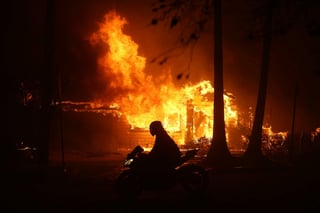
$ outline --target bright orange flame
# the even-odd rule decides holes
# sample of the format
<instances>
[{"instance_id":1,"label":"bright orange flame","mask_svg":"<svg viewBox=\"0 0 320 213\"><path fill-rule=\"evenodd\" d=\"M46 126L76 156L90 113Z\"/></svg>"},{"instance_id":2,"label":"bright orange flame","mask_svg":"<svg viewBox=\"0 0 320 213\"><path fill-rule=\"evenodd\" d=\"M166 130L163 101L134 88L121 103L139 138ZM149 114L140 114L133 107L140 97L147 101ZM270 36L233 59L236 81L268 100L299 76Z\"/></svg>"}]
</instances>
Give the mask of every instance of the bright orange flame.
<instances>
[{"instance_id":1,"label":"bright orange flame","mask_svg":"<svg viewBox=\"0 0 320 213\"><path fill-rule=\"evenodd\" d=\"M285 141L288 137L288 133L289 135L288 131L279 132L275 132L273 131L271 126L263 126L263 128L262 126L263 134L267 135L269 138L274 137L281 137L282 141Z\"/></svg>"},{"instance_id":2,"label":"bright orange flame","mask_svg":"<svg viewBox=\"0 0 320 213\"><path fill-rule=\"evenodd\" d=\"M146 59L138 54L138 46L130 37L122 32L123 26L128 23L125 19L120 17L114 10L105 15L104 22L99 24L100 27L98 31L92 34L90 41L94 44L98 43L108 47L106 52L99 58L98 63L106 75L113 78L110 83L110 87L116 91L121 91L121 95L117 96L113 101L113 105L119 106L121 111L128 121L132 128L138 128L147 129L151 121L156 120L161 120L165 128L170 132L180 132L179 137L174 139L180 144L184 144L187 133L192 135L190 139L196 139L202 137L212 137L213 131L213 104L212 100L214 89L209 81L204 81L191 85L185 85L179 88L174 85L172 79L171 70L165 70L161 73L157 73L157 76L149 76L144 73L144 69L146 65ZM230 96L224 95L226 128L237 125L238 115L234 105ZM188 122L191 118L192 124L192 128L188 128ZM191 113L187 108L192 108Z\"/></svg>"},{"instance_id":3,"label":"bright orange flame","mask_svg":"<svg viewBox=\"0 0 320 213\"><path fill-rule=\"evenodd\" d=\"M145 67L146 59L143 57L138 55L138 45L131 40L130 36L123 34L122 29L127 22L124 18L122 18L113 11L105 15L103 23L100 23L100 27L98 31L92 35L90 40L93 44L97 42L102 42L108 49L107 53L104 56L100 57L98 63L107 73L110 72L114 73L112 81L109 85L114 88L129 89L135 89L145 82L146 78L143 71Z\"/></svg>"}]
</instances>

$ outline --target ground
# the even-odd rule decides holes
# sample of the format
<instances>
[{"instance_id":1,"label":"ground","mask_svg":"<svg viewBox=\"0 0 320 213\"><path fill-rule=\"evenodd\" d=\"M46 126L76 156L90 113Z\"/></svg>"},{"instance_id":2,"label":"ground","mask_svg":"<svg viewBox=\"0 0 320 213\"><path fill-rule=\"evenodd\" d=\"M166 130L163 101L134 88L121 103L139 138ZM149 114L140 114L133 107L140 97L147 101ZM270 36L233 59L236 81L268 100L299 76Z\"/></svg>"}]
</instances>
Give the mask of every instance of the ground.
<instances>
[{"instance_id":1,"label":"ground","mask_svg":"<svg viewBox=\"0 0 320 213\"><path fill-rule=\"evenodd\" d=\"M234 210L273 211L294 210L311 211L320 210L320 197L319 193L320 187L320 171L315 167L252 169L235 168L227 170L216 170L208 168L210 180L208 188L204 194L195 196L188 194L178 185L170 189L155 191L145 191L137 200L131 201L120 199L115 189L115 180L123 168L122 165L125 155L121 153L107 153L109 154L89 155L78 157L66 156L64 167L59 161L52 162L49 167L41 170L33 165L24 165L18 170L12 171L3 176L2 184L4 184L1 209L19 212L26 211L39 211L54 212L63 210L78 211L97 211L128 212L140 212L189 211L195 211Z\"/></svg>"}]
</instances>

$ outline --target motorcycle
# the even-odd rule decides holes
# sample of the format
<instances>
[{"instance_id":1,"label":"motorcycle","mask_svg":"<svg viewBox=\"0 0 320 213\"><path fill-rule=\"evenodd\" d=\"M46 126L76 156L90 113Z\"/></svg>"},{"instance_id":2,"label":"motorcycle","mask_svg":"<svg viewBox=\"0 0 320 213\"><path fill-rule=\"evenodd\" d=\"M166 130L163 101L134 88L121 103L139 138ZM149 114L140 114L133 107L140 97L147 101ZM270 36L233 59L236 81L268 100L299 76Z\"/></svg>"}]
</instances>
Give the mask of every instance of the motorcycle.
<instances>
[{"instance_id":1,"label":"motorcycle","mask_svg":"<svg viewBox=\"0 0 320 213\"><path fill-rule=\"evenodd\" d=\"M157 172L157 168L155 168L150 172L144 170L139 162L144 153L144 149L137 145L127 156L123 165L125 169L119 175L116 180L116 187L121 197L133 198L137 198L144 190L168 189L179 184L189 193L194 195L205 191L209 182L209 179L207 170L198 164L189 161L194 158L199 149L194 149L188 150L181 156L179 164L173 169L166 171Z\"/></svg>"}]
</instances>

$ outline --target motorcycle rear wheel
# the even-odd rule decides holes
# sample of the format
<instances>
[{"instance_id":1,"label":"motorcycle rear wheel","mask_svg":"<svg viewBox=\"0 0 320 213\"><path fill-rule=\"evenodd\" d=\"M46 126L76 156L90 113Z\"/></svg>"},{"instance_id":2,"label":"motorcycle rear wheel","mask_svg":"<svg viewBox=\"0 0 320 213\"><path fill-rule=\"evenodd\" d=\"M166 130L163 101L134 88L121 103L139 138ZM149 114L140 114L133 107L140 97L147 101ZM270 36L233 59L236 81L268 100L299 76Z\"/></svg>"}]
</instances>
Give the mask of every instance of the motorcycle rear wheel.
<instances>
[{"instance_id":1,"label":"motorcycle rear wheel","mask_svg":"<svg viewBox=\"0 0 320 213\"><path fill-rule=\"evenodd\" d=\"M189 164L182 167L180 175L181 183L184 189L189 192L193 194L203 193L206 189L208 185L209 181L209 177L207 171L202 167L198 165L194 164Z\"/></svg>"}]
</instances>

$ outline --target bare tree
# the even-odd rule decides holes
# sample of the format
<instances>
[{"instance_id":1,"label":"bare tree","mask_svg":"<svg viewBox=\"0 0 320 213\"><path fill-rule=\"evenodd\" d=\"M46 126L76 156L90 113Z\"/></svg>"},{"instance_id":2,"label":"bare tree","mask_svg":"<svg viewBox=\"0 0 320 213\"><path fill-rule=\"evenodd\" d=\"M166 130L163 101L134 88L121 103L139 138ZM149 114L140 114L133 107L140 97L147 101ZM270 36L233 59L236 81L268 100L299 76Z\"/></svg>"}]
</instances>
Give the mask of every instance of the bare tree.
<instances>
[{"instance_id":1,"label":"bare tree","mask_svg":"<svg viewBox=\"0 0 320 213\"><path fill-rule=\"evenodd\" d=\"M48 166L49 160L49 145L50 125L53 113L53 107L51 104L54 92L54 68L53 64L54 48L54 30L55 8L55 0L47 0L46 3L45 42L44 50L45 52L45 56L43 64L43 71L40 76L41 106L41 119L40 123L39 154L39 162L40 166L44 169Z\"/></svg>"},{"instance_id":2,"label":"bare tree","mask_svg":"<svg viewBox=\"0 0 320 213\"><path fill-rule=\"evenodd\" d=\"M224 104L223 93L224 89L223 82L223 55L222 28L221 5L221 0L215 0L214 3L214 39L214 88L215 88L214 95L214 124L212 145L211 146L208 153L207 158L209 165L216 167L229 167L233 165L233 158L228 148L226 140L225 126L224 113Z\"/></svg>"},{"instance_id":3,"label":"bare tree","mask_svg":"<svg viewBox=\"0 0 320 213\"><path fill-rule=\"evenodd\" d=\"M170 27L172 28L179 24L183 25L185 29L190 29L187 31L183 31L180 46L177 48L186 47L190 45L194 45L200 36L200 34L204 32L206 24L213 18L214 26L214 75L214 118L213 139L209 149L206 162L209 166L216 167L228 167L233 165L233 158L227 146L225 129L224 110L224 101L223 97L224 93L223 78L223 58L222 35L221 4L221 0L209 1L210 0L198 1L191 0L185 1L176 0L170 1L160 0L156 7L153 10L157 12L162 11L161 16L152 20L152 24L156 24L161 21L170 19ZM163 58L158 59L160 64L166 62L168 58L167 53ZM184 74L183 72L176 77L181 78ZM170 49L172 52L174 49ZM188 72L186 76L188 78Z\"/></svg>"},{"instance_id":4,"label":"bare tree","mask_svg":"<svg viewBox=\"0 0 320 213\"><path fill-rule=\"evenodd\" d=\"M274 5L273 0L270 0L267 4L266 8L266 13L264 25L263 46L262 60L261 67L261 74L260 78L258 95L256 109L252 131L249 142L248 146L243 157L244 159L244 163L251 166L256 164L261 165L262 162L269 162L264 156L261 149L262 141L262 130L264 117L266 97L267 95L267 89L269 68L270 50L272 34L272 25L273 9Z\"/></svg>"},{"instance_id":5,"label":"bare tree","mask_svg":"<svg viewBox=\"0 0 320 213\"><path fill-rule=\"evenodd\" d=\"M260 12L256 18L262 20L262 25L254 26L255 30L253 33L250 33L250 37L255 39L258 38L262 38L262 52L260 76L258 96L257 97L257 102L252 131L249 139L249 143L242 160L243 165L251 167L255 167L268 166L272 165L271 161L262 153L262 132L265 110L265 105L267 97L267 93L269 69L272 36L284 35L298 22L302 21L306 22L307 30L310 35L316 35L319 31L319 21L315 21L315 20L308 11L308 8L312 8L316 4L312 1L283 1L267 0L256 5L260 8L255 10ZM296 97L296 91L297 83L293 84L294 97L294 102L293 111L295 111ZM293 113L292 135L293 135L294 125L294 117L295 113ZM291 153L293 144L289 144L289 150ZM289 143L293 143L293 141L289 141ZM276 9L278 13L276 15Z\"/></svg>"}]
</instances>

